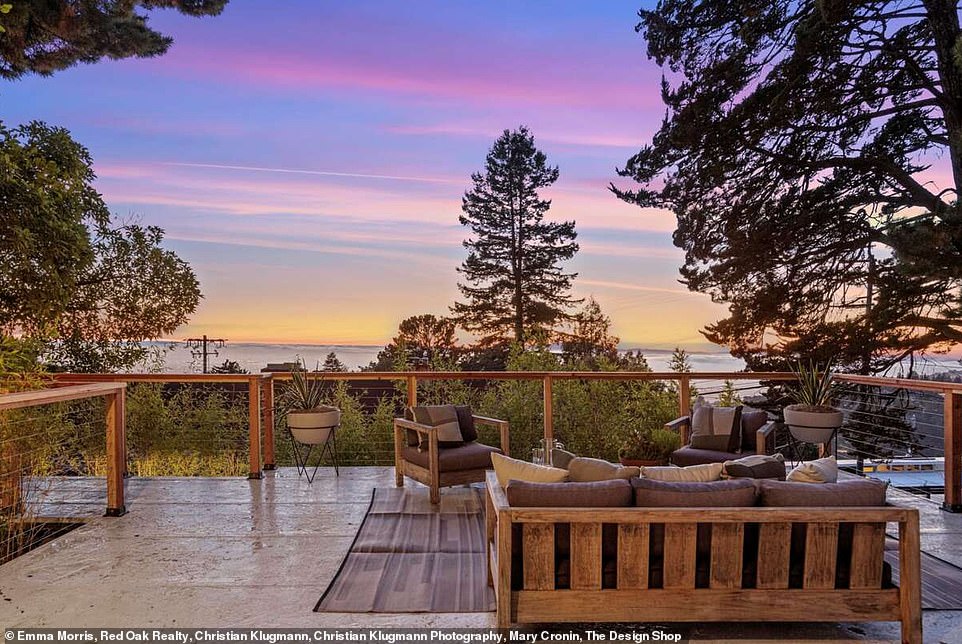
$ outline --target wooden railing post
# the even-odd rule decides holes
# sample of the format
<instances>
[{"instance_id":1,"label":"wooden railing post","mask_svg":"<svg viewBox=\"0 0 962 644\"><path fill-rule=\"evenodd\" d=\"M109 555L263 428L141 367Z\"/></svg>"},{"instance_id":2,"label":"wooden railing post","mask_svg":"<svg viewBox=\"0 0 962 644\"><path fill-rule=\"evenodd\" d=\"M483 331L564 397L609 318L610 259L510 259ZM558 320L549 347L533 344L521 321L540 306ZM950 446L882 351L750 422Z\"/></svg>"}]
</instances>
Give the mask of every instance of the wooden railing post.
<instances>
[{"instance_id":1,"label":"wooden railing post","mask_svg":"<svg viewBox=\"0 0 962 644\"><path fill-rule=\"evenodd\" d=\"M275 440L274 433L275 427L274 404L274 387L273 376L268 374L263 382L263 393L264 411L263 415L264 429L264 444L263 448L264 454L264 470L276 470L275 453Z\"/></svg>"},{"instance_id":2,"label":"wooden railing post","mask_svg":"<svg viewBox=\"0 0 962 644\"><path fill-rule=\"evenodd\" d=\"M687 376L680 376L679 381L679 417L689 416L691 413L691 402L690 398L691 394L690 383L690 378Z\"/></svg>"},{"instance_id":3,"label":"wooden railing post","mask_svg":"<svg viewBox=\"0 0 962 644\"><path fill-rule=\"evenodd\" d=\"M962 392L947 389L944 394L944 484L945 488L943 509L952 512L962 512Z\"/></svg>"},{"instance_id":4,"label":"wooden railing post","mask_svg":"<svg viewBox=\"0 0 962 644\"><path fill-rule=\"evenodd\" d=\"M543 381L543 415L545 448L547 450L552 449L554 438L553 426L552 387L553 379L551 375L546 375ZM549 455L546 453L545 458Z\"/></svg>"},{"instance_id":5,"label":"wooden railing post","mask_svg":"<svg viewBox=\"0 0 962 644\"><path fill-rule=\"evenodd\" d=\"M126 471L125 408L125 391L122 387L119 391L106 396L106 449L108 466L107 471L107 505L105 516L118 517L126 513L124 493L124 475Z\"/></svg>"},{"instance_id":6,"label":"wooden railing post","mask_svg":"<svg viewBox=\"0 0 962 644\"><path fill-rule=\"evenodd\" d=\"M250 464L249 479L262 479L261 462L261 435L260 392L260 378L252 375L249 379L249 460Z\"/></svg>"},{"instance_id":7,"label":"wooden railing post","mask_svg":"<svg viewBox=\"0 0 962 644\"><path fill-rule=\"evenodd\" d=\"M413 407L417 406L417 378L413 375L409 375L407 378L407 403L408 407Z\"/></svg>"}]
</instances>

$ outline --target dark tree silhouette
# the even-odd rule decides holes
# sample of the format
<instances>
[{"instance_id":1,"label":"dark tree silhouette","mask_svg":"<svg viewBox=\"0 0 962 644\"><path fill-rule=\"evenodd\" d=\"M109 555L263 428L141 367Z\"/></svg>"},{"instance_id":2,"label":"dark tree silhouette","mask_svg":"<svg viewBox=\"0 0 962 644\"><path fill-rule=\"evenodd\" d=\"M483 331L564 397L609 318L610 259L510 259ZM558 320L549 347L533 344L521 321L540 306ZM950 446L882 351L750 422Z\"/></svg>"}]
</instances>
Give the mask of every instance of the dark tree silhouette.
<instances>
[{"instance_id":1,"label":"dark tree silhouette","mask_svg":"<svg viewBox=\"0 0 962 644\"><path fill-rule=\"evenodd\" d=\"M962 340L962 309L958 293L962 276L962 221L956 196L962 184L962 71L958 3L948 0L841 2L662 0L654 10L642 10L638 29L646 36L649 56L666 69L662 92L668 115L651 143L631 158L620 174L643 184L635 191L612 190L642 207L666 207L678 216L674 242L687 253L682 275L690 288L729 305L730 316L706 329L708 339L728 346L753 367L765 367L763 337L781 337L774 350L785 355L802 354L824 361L833 356L846 368L876 372L917 351L945 348ZM943 159L949 176L925 172L936 159Z\"/></svg>"},{"instance_id":2,"label":"dark tree silhouette","mask_svg":"<svg viewBox=\"0 0 962 644\"><path fill-rule=\"evenodd\" d=\"M571 283L576 274L563 272L559 264L574 257L578 249L574 222L545 222L544 217L550 207L550 201L540 198L538 191L553 184L559 176L558 169L547 164L546 155L535 147L534 136L523 126L514 131L507 130L496 140L487 156L484 171L472 175L473 186L463 197L460 222L471 229L472 237L463 243L469 255L458 270L465 280L457 285L467 301L455 303L452 309L457 321L463 328L481 334L481 346L501 344L512 340L522 345L534 336L550 331L558 322L568 319L570 307L580 301L570 298Z\"/></svg>"},{"instance_id":3,"label":"dark tree silhouette","mask_svg":"<svg viewBox=\"0 0 962 644\"><path fill-rule=\"evenodd\" d=\"M0 40L0 78L15 79L30 73L50 75L79 63L93 63L105 58L153 57L166 53L173 39L151 29L146 15L137 9L172 8L187 16L209 16L219 14L229 0L20 0L12 3L2 20L4 32Z\"/></svg>"}]
</instances>

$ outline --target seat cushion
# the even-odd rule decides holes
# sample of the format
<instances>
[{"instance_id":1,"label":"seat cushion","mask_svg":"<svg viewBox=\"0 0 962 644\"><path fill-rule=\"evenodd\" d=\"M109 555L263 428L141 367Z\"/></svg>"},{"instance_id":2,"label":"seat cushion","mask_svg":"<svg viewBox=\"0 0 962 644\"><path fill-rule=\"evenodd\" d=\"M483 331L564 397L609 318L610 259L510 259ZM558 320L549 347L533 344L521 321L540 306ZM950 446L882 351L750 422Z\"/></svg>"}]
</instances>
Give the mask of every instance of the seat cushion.
<instances>
[{"instance_id":1,"label":"seat cushion","mask_svg":"<svg viewBox=\"0 0 962 644\"><path fill-rule=\"evenodd\" d=\"M463 445L465 440L462 434L457 410L454 405L433 405L429 406L417 406L409 408L415 422L432 427L437 434L439 446L444 447L455 447ZM419 433L421 443L419 447L423 450L427 449L426 439Z\"/></svg>"},{"instance_id":2,"label":"seat cushion","mask_svg":"<svg viewBox=\"0 0 962 644\"><path fill-rule=\"evenodd\" d=\"M751 479L736 479L703 483L699 482L672 482L652 480L643 477L630 480L635 493L634 505L638 507L750 507L756 504L756 487Z\"/></svg>"},{"instance_id":3,"label":"seat cushion","mask_svg":"<svg viewBox=\"0 0 962 644\"><path fill-rule=\"evenodd\" d=\"M614 479L605 481L583 482L542 483L513 480L505 487L508 503L513 507L626 507L632 505L633 495L631 484L625 479Z\"/></svg>"},{"instance_id":4,"label":"seat cushion","mask_svg":"<svg viewBox=\"0 0 962 644\"><path fill-rule=\"evenodd\" d=\"M741 417L742 433L742 440L741 449L743 453L755 453L757 444L756 438L758 430L762 428L769 420L768 415L765 411L752 409L745 407L742 411Z\"/></svg>"},{"instance_id":5,"label":"seat cushion","mask_svg":"<svg viewBox=\"0 0 962 644\"><path fill-rule=\"evenodd\" d=\"M787 481L762 480L757 482L760 496L760 505L771 507L854 507L858 506L876 507L885 505L887 484L881 481L866 478L847 480L836 483L803 483Z\"/></svg>"},{"instance_id":6,"label":"seat cushion","mask_svg":"<svg viewBox=\"0 0 962 644\"><path fill-rule=\"evenodd\" d=\"M492 467L491 457L492 453L502 454L500 449L475 442L470 442L457 447L439 448L439 472L450 472L477 469L488 469ZM421 451L414 447L407 446L402 448L402 457L408 461L429 470L429 454L427 450Z\"/></svg>"},{"instance_id":7,"label":"seat cushion","mask_svg":"<svg viewBox=\"0 0 962 644\"><path fill-rule=\"evenodd\" d=\"M714 463L723 463L730 460L735 460L744 455L729 452L700 449L686 446L674 451L671 456L671 461L674 465L685 466Z\"/></svg>"}]
</instances>

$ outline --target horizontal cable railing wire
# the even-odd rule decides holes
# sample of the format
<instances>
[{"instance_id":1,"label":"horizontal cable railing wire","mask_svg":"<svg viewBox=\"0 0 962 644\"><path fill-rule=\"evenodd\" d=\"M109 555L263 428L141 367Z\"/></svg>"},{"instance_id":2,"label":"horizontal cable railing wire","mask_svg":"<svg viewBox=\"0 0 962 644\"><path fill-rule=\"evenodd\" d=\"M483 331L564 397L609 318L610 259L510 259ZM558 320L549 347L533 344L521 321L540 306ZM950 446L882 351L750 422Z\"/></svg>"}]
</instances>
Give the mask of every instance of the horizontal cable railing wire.
<instances>
[{"instance_id":1,"label":"horizontal cable railing wire","mask_svg":"<svg viewBox=\"0 0 962 644\"><path fill-rule=\"evenodd\" d=\"M94 398L0 411L0 564L80 525L79 520L104 513L107 496L104 480L108 467L103 399Z\"/></svg>"}]
</instances>

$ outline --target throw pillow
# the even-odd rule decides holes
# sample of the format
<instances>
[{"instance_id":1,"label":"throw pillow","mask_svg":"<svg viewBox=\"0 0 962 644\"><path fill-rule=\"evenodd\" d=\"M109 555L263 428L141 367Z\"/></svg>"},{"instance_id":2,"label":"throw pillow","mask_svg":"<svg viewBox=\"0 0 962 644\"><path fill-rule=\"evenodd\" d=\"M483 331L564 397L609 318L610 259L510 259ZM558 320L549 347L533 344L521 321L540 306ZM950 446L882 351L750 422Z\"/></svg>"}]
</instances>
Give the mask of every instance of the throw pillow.
<instances>
[{"instance_id":1,"label":"throw pillow","mask_svg":"<svg viewBox=\"0 0 962 644\"><path fill-rule=\"evenodd\" d=\"M785 480L786 474L784 456L779 453L773 456L753 454L739 459L724 462L723 476L729 478L776 479Z\"/></svg>"},{"instance_id":2,"label":"throw pillow","mask_svg":"<svg viewBox=\"0 0 962 644\"><path fill-rule=\"evenodd\" d=\"M617 465L601 459L579 457L575 457L568 464L569 480L576 482L585 482L602 481L616 479L629 479L640 475L640 467L626 467Z\"/></svg>"},{"instance_id":3,"label":"throw pillow","mask_svg":"<svg viewBox=\"0 0 962 644\"><path fill-rule=\"evenodd\" d=\"M559 448L554 448L552 451L552 466L564 469L568 469L570 462L577 456L573 453Z\"/></svg>"},{"instance_id":4,"label":"throw pillow","mask_svg":"<svg viewBox=\"0 0 962 644\"><path fill-rule=\"evenodd\" d=\"M741 406L731 407L719 407L708 404L703 399L699 398L694 405L691 420L691 435L690 444L692 448L735 453L740 451L742 442L741 425Z\"/></svg>"},{"instance_id":5,"label":"throw pillow","mask_svg":"<svg viewBox=\"0 0 962 644\"><path fill-rule=\"evenodd\" d=\"M693 465L686 467L664 466L645 466L640 468L641 477L655 480L683 482L708 482L720 480L723 468L723 463Z\"/></svg>"},{"instance_id":6,"label":"throw pillow","mask_svg":"<svg viewBox=\"0 0 962 644\"><path fill-rule=\"evenodd\" d=\"M788 481L804 483L833 483L837 482L838 476L838 468L836 460L834 456L800 463L787 476Z\"/></svg>"},{"instance_id":7,"label":"throw pillow","mask_svg":"<svg viewBox=\"0 0 962 644\"><path fill-rule=\"evenodd\" d=\"M512 480L548 483L555 483L567 480L568 471L563 469L539 465L515 459L496 453L491 453L491 459L499 484L504 487Z\"/></svg>"},{"instance_id":8,"label":"throw pillow","mask_svg":"<svg viewBox=\"0 0 962 644\"><path fill-rule=\"evenodd\" d=\"M466 405L455 405L461 436L464 442L472 442L478 440L478 433L476 428L474 416L471 407Z\"/></svg>"},{"instance_id":9,"label":"throw pillow","mask_svg":"<svg viewBox=\"0 0 962 644\"><path fill-rule=\"evenodd\" d=\"M746 479L726 481L707 482L678 482L660 481L641 478L630 480L635 493L634 504L639 507L750 507L756 503L756 488L755 483Z\"/></svg>"},{"instance_id":10,"label":"throw pillow","mask_svg":"<svg viewBox=\"0 0 962 644\"><path fill-rule=\"evenodd\" d=\"M439 447L453 447L462 445L464 441L461 432L457 411L453 405L437 405L433 406L419 406L411 408L411 413L415 422L435 428L438 438ZM418 446L422 451L427 449L427 439L421 436Z\"/></svg>"}]
</instances>

